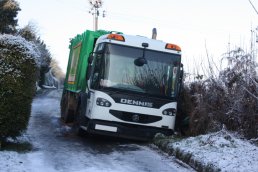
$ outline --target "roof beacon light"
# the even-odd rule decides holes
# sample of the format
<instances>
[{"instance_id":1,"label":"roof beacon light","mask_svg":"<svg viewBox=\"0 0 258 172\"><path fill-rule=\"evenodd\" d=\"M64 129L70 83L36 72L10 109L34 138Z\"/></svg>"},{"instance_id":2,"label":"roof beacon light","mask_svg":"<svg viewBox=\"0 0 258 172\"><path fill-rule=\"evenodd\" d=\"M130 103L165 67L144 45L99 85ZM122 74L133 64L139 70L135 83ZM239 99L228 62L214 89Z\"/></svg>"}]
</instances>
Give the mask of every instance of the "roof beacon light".
<instances>
[{"instance_id":1,"label":"roof beacon light","mask_svg":"<svg viewBox=\"0 0 258 172\"><path fill-rule=\"evenodd\" d=\"M165 47L167 49L176 50L177 51L181 51L181 49L178 45L167 43Z\"/></svg>"},{"instance_id":2,"label":"roof beacon light","mask_svg":"<svg viewBox=\"0 0 258 172\"><path fill-rule=\"evenodd\" d=\"M107 39L115 40L119 41L123 41L124 43L125 40L123 36L118 34L109 34L107 37Z\"/></svg>"}]
</instances>

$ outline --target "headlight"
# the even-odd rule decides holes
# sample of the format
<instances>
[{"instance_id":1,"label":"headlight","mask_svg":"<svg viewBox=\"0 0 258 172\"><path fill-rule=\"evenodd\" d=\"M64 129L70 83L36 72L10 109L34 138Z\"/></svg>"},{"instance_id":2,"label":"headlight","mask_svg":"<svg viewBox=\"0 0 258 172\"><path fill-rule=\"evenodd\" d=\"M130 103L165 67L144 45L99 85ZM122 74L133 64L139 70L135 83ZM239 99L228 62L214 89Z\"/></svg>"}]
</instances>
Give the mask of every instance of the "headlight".
<instances>
[{"instance_id":1,"label":"headlight","mask_svg":"<svg viewBox=\"0 0 258 172\"><path fill-rule=\"evenodd\" d=\"M111 102L110 102L107 100L103 98L97 98L96 103L98 106L110 107L111 106Z\"/></svg>"},{"instance_id":2,"label":"headlight","mask_svg":"<svg viewBox=\"0 0 258 172\"><path fill-rule=\"evenodd\" d=\"M163 110L162 114L164 115L171 116L175 116L176 114L176 109L172 108L167 109Z\"/></svg>"}]
</instances>

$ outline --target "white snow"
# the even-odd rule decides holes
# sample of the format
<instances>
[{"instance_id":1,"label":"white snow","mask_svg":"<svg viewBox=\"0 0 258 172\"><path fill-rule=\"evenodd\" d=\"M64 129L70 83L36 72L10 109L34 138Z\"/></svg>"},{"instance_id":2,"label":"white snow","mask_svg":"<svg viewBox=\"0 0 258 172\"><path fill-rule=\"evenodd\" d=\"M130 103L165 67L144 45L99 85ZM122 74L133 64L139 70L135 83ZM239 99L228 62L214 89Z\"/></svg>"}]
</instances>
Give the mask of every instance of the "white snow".
<instances>
[{"instance_id":1,"label":"white snow","mask_svg":"<svg viewBox=\"0 0 258 172\"><path fill-rule=\"evenodd\" d=\"M239 171L258 172L258 147L250 143L246 140L241 139L235 134L229 132L224 129L218 132L200 136L188 138L178 142L170 143L168 147L172 147L175 149L179 149L185 153L191 153L193 157L192 158L204 164L209 165L207 164L213 165L223 171Z\"/></svg>"},{"instance_id":2,"label":"white snow","mask_svg":"<svg viewBox=\"0 0 258 172\"><path fill-rule=\"evenodd\" d=\"M15 36L7 34L0 34L0 43L3 47L4 46L10 47L11 44L17 51L21 51L26 56L23 58L28 59L35 59L36 62L39 66L39 61L40 55L39 57L39 52L35 46L35 45L27 41L23 38L20 36ZM0 50L3 51L7 51L7 49L1 48ZM25 59L20 59L23 60Z\"/></svg>"},{"instance_id":3,"label":"white snow","mask_svg":"<svg viewBox=\"0 0 258 172\"><path fill-rule=\"evenodd\" d=\"M143 146L130 143L128 144L116 144L114 145L106 143L100 144L96 142L97 146L88 146L90 143L85 143L84 139L74 139L72 135L71 137L62 135L62 133L69 133L70 127L63 125L58 125L56 120L60 119L60 108L59 110L60 96L63 90L51 90L51 92L44 93L45 97L40 94L38 98L34 99L32 109L32 115L27 133L19 140L30 141L36 149L25 153L19 153L12 151L0 151L0 172L81 172L127 172L150 171L156 171L167 172L171 170L180 172L193 171L188 167L183 169L180 164L176 163L169 157L165 157L147 146ZM45 119L41 116L49 116L42 126L34 122L40 119ZM46 132L37 133L43 130L47 131ZM55 147L57 143L59 147ZM48 137L49 134L53 137Z\"/></svg>"}]
</instances>

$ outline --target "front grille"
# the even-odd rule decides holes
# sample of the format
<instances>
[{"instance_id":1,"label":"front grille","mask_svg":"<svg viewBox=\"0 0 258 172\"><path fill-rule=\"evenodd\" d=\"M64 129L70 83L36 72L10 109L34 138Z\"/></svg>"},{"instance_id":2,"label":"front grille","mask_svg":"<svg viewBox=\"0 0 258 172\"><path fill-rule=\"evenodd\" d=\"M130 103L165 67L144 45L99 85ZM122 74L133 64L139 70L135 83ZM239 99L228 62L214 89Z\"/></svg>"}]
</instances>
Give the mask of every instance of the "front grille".
<instances>
[{"instance_id":1,"label":"front grille","mask_svg":"<svg viewBox=\"0 0 258 172\"><path fill-rule=\"evenodd\" d=\"M113 110L108 111L114 116L121 120L131 122L146 124L156 122L162 120L162 117L160 116L147 115L145 114L133 113L121 111Z\"/></svg>"}]
</instances>

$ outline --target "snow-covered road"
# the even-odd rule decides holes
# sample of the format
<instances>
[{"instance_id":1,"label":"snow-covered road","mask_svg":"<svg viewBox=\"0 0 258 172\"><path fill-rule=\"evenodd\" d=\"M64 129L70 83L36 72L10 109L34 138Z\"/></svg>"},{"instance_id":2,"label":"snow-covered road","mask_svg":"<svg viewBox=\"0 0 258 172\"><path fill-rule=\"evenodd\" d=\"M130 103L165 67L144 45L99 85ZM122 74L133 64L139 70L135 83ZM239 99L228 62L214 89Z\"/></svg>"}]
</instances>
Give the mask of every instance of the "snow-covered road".
<instances>
[{"instance_id":1,"label":"snow-covered road","mask_svg":"<svg viewBox=\"0 0 258 172\"><path fill-rule=\"evenodd\" d=\"M70 127L66 126L60 122L60 113L59 109L60 97L60 91L53 90L49 93L34 99L32 108L32 112L28 129L24 137L28 139L33 145L33 151L26 153L9 152L7 151L0 152L0 171L3 172L72 172L110 171L115 172L128 172L151 171L155 172L186 171L194 171L173 158L168 157L149 147L147 143L137 143L135 142L115 139L105 138L80 137L73 133Z\"/></svg>"}]
</instances>

